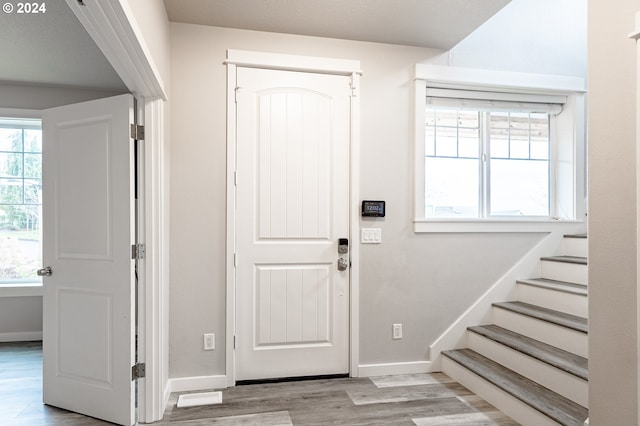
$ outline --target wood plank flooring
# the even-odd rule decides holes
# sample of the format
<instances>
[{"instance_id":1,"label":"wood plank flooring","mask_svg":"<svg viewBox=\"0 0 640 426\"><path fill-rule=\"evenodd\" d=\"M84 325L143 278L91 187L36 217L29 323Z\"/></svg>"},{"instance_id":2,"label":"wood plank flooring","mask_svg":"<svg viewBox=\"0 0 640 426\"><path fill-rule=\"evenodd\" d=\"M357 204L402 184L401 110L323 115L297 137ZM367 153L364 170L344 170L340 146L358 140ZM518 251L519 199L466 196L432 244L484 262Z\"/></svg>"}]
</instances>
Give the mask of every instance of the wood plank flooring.
<instances>
[{"instance_id":1,"label":"wood plank flooring","mask_svg":"<svg viewBox=\"0 0 640 426\"><path fill-rule=\"evenodd\" d=\"M445 375L438 373L426 374L387 376L368 378L348 378L247 385L222 390L223 403L218 405L176 408L178 394L172 394L163 420L154 425L222 425L226 426L245 425L415 425L500 425L511 426L517 424L483 400ZM47 425L77 426L108 425L108 423L44 405L41 398L42 351L40 342L25 343L0 343L0 425L32 426Z\"/></svg>"}]
</instances>

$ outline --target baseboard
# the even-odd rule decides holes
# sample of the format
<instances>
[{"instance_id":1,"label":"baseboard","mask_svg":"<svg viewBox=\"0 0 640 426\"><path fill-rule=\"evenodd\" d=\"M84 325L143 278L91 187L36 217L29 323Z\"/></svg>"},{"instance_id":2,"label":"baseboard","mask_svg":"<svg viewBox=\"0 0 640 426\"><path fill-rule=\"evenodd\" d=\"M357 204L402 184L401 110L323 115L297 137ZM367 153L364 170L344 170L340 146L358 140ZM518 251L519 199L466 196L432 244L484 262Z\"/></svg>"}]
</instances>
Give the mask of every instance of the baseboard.
<instances>
[{"instance_id":1,"label":"baseboard","mask_svg":"<svg viewBox=\"0 0 640 426\"><path fill-rule=\"evenodd\" d=\"M4 333L0 333L0 342L7 342L30 341L41 341L43 337L42 331L36 331L32 332L20 332Z\"/></svg>"},{"instance_id":2,"label":"baseboard","mask_svg":"<svg viewBox=\"0 0 640 426\"><path fill-rule=\"evenodd\" d=\"M359 365L359 377L367 377L406 374L412 374L425 373L430 370L430 361L416 361L414 362L388 363L380 364L371 364Z\"/></svg>"},{"instance_id":3,"label":"baseboard","mask_svg":"<svg viewBox=\"0 0 640 426\"><path fill-rule=\"evenodd\" d=\"M214 376L200 376L169 379L169 394L175 392L199 391L202 390L223 389L227 387L227 375L216 375ZM165 396L168 401L168 397L165 389Z\"/></svg>"}]
</instances>

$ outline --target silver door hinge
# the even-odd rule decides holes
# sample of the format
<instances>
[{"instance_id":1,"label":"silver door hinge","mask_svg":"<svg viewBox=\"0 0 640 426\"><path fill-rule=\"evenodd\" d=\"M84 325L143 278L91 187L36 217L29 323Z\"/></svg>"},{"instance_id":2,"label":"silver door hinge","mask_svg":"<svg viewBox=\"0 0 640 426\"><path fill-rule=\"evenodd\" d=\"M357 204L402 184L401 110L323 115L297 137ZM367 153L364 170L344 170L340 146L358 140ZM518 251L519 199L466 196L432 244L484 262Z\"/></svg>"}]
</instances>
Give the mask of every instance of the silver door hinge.
<instances>
[{"instance_id":1,"label":"silver door hinge","mask_svg":"<svg viewBox=\"0 0 640 426\"><path fill-rule=\"evenodd\" d=\"M236 337L234 334L233 339L233 349L236 349Z\"/></svg>"},{"instance_id":2,"label":"silver door hinge","mask_svg":"<svg viewBox=\"0 0 640 426\"><path fill-rule=\"evenodd\" d=\"M145 139L145 129L143 125L131 124L131 137L132 139L140 141Z\"/></svg>"},{"instance_id":3,"label":"silver door hinge","mask_svg":"<svg viewBox=\"0 0 640 426\"><path fill-rule=\"evenodd\" d=\"M144 363L136 363L132 368L132 380L135 380L140 378L144 378L146 374L146 364Z\"/></svg>"},{"instance_id":4,"label":"silver door hinge","mask_svg":"<svg viewBox=\"0 0 640 426\"><path fill-rule=\"evenodd\" d=\"M132 248L131 255L131 259L135 260L144 259L145 257L146 249L144 244L135 244L130 247Z\"/></svg>"},{"instance_id":5,"label":"silver door hinge","mask_svg":"<svg viewBox=\"0 0 640 426\"><path fill-rule=\"evenodd\" d=\"M237 267L237 255L235 252L233 255L233 263L234 267Z\"/></svg>"}]
</instances>

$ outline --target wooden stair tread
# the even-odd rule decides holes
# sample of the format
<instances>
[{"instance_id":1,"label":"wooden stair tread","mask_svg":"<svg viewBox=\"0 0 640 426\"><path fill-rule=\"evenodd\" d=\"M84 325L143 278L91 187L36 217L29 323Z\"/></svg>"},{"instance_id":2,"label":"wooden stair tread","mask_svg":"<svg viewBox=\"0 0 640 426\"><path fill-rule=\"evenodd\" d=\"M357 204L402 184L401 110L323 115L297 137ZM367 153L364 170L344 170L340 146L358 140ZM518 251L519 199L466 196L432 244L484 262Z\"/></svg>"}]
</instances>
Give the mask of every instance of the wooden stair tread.
<instances>
[{"instance_id":1,"label":"wooden stair tread","mask_svg":"<svg viewBox=\"0 0 640 426\"><path fill-rule=\"evenodd\" d=\"M458 363L477 375L562 425L571 426L582 426L588 415L588 410L572 401L530 380L481 355L470 349L442 351L443 355Z\"/></svg>"},{"instance_id":2,"label":"wooden stair tread","mask_svg":"<svg viewBox=\"0 0 640 426\"><path fill-rule=\"evenodd\" d=\"M587 265L588 261L586 257L572 256L548 256L546 257L541 257L541 261L549 261L565 263L570 263L583 265Z\"/></svg>"},{"instance_id":3,"label":"wooden stair tread","mask_svg":"<svg viewBox=\"0 0 640 426\"><path fill-rule=\"evenodd\" d=\"M469 327L468 330L536 359L584 380L588 380L588 360L583 357L539 341L503 328L496 325L479 326Z\"/></svg>"},{"instance_id":4,"label":"wooden stair tread","mask_svg":"<svg viewBox=\"0 0 640 426\"><path fill-rule=\"evenodd\" d=\"M587 237L587 233L583 233L579 234L564 234L563 237L566 238L575 238L586 239Z\"/></svg>"},{"instance_id":5,"label":"wooden stair tread","mask_svg":"<svg viewBox=\"0 0 640 426\"><path fill-rule=\"evenodd\" d=\"M520 302L500 302L498 303L494 303L493 306L504 309L554 324L562 326L581 332L588 333L588 323L586 318L581 317L526 303Z\"/></svg>"},{"instance_id":6,"label":"wooden stair tread","mask_svg":"<svg viewBox=\"0 0 640 426\"><path fill-rule=\"evenodd\" d=\"M563 292L568 293L580 295L587 296L588 292L588 286L583 284L573 283L563 281L559 281L545 278L533 278L529 279L523 279L517 280L517 283L529 285Z\"/></svg>"}]
</instances>

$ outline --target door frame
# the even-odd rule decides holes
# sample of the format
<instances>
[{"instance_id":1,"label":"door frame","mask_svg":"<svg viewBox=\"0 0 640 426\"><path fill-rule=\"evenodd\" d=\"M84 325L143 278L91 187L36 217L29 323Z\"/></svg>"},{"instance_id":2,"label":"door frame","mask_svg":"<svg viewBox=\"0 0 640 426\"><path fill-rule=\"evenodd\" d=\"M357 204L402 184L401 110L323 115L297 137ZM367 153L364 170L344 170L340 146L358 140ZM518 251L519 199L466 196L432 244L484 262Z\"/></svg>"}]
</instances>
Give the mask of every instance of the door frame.
<instances>
[{"instance_id":1,"label":"door frame","mask_svg":"<svg viewBox=\"0 0 640 426\"><path fill-rule=\"evenodd\" d=\"M138 423L150 423L162 419L170 394L169 379L169 326L168 322L169 272L169 233L168 156L169 144L167 94L164 83L144 41L137 36L142 32L131 11L123 1L105 2L92 1L81 4L75 0L66 0L67 4L138 102L138 122L145 124L145 140L141 143L144 155L138 171L140 189L138 201L138 243L146 244L146 256L138 262L138 362L146 363L146 377L138 380Z\"/></svg>"},{"instance_id":2,"label":"door frame","mask_svg":"<svg viewBox=\"0 0 640 426\"><path fill-rule=\"evenodd\" d=\"M227 155L226 248L226 387L235 386L235 333L236 329L235 262L236 243L235 238L236 216L236 199L235 176L237 160L236 126L237 122L235 96L237 67L260 68L274 70L297 71L337 75L350 76L352 88L350 126L349 237L351 244L350 295L349 356L350 376L359 377L358 361L359 357L359 223L360 217L359 198L359 188L360 90L360 61L354 60L304 56L229 49L225 63L227 67Z\"/></svg>"}]
</instances>

